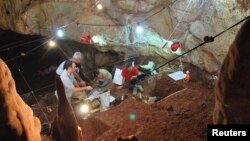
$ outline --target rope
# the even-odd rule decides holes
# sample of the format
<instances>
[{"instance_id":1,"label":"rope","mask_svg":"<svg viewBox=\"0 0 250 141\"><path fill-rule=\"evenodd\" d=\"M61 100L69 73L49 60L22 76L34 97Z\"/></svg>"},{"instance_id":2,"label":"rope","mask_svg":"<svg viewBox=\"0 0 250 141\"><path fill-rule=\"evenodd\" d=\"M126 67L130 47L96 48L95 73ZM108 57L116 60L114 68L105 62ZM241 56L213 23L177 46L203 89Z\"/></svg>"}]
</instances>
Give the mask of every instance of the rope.
<instances>
[{"instance_id":1,"label":"rope","mask_svg":"<svg viewBox=\"0 0 250 141\"><path fill-rule=\"evenodd\" d=\"M34 92L37 92L43 89L48 88L54 86L54 83L52 83L48 85L38 89L34 90Z\"/></svg>"},{"instance_id":2,"label":"rope","mask_svg":"<svg viewBox=\"0 0 250 141\"><path fill-rule=\"evenodd\" d=\"M246 20L250 18L250 16L248 16L246 17L240 21L233 25L227 29L219 33L212 38L215 38L219 36L227 31L241 23ZM211 39L208 39L209 42Z\"/></svg>"},{"instance_id":3,"label":"rope","mask_svg":"<svg viewBox=\"0 0 250 141\"><path fill-rule=\"evenodd\" d=\"M29 37L19 40L15 42L12 42L8 44L1 46L0 47L1 48L5 48L9 46L14 45L18 43L22 42L28 39L33 38L31 37L33 36ZM1 51L0 50L0 52L1 52Z\"/></svg>"},{"instance_id":4,"label":"rope","mask_svg":"<svg viewBox=\"0 0 250 141\"><path fill-rule=\"evenodd\" d=\"M54 84L52 83L50 84L45 86L32 91L34 92L35 93L46 88L48 88L54 86ZM23 95L30 94L30 92L22 94Z\"/></svg>"},{"instance_id":5,"label":"rope","mask_svg":"<svg viewBox=\"0 0 250 141\"><path fill-rule=\"evenodd\" d=\"M20 68L19 67L18 71L25 82L25 83L28 87L30 91L30 92L34 98L39 108L42 112L44 116L48 123L50 123L46 115L38 101L34 94L34 92L30 86L28 82L25 78Z\"/></svg>"},{"instance_id":6,"label":"rope","mask_svg":"<svg viewBox=\"0 0 250 141\"><path fill-rule=\"evenodd\" d=\"M37 41L39 41L47 38L49 37L45 37L38 39L28 42L21 44L16 45L11 47L0 50L0 52L7 51L9 51L10 50L21 46L24 45L36 42Z\"/></svg>"},{"instance_id":7,"label":"rope","mask_svg":"<svg viewBox=\"0 0 250 141\"><path fill-rule=\"evenodd\" d=\"M167 6L164 7L158 11L147 17L143 20L136 24L138 24L142 22L146 21L150 18L154 16L163 11L166 7Z\"/></svg>"},{"instance_id":8,"label":"rope","mask_svg":"<svg viewBox=\"0 0 250 141\"><path fill-rule=\"evenodd\" d=\"M174 1L168 4L161 9L157 11L151 15L138 22L133 23L130 25L139 24L146 21L152 17L158 14L168 7L169 6L175 3L177 0ZM125 26L127 26L126 24Z\"/></svg>"},{"instance_id":9,"label":"rope","mask_svg":"<svg viewBox=\"0 0 250 141\"><path fill-rule=\"evenodd\" d=\"M34 110L41 109L53 108L57 108L59 106L45 106L43 107L38 108L32 107L30 107Z\"/></svg>"},{"instance_id":10,"label":"rope","mask_svg":"<svg viewBox=\"0 0 250 141\"><path fill-rule=\"evenodd\" d=\"M45 44L49 42L49 40L45 42L38 46L34 48L29 50L29 51L26 52L24 56L34 51L39 48ZM6 63L7 63L14 60L19 58L23 56L21 55L17 56L16 56L7 60L3 61Z\"/></svg>"},{"instance_id":11,"label":"rope","mask_svg":"<svg viewBox=\"0 0 250 141\"><path fill-rule=\"evenodd\" d=\"M174 0L174 1L169 4L169 5L173 5L174 3L178 1L179 0Z\"/></svg>"},{"instance_id":12,"label":"rope","mask_svg":"<svg viewBox=\"0 0 250 141\"><path fill-rule=\"evenodd\" d=\"M70 25L76 22L74 21L70 23L62 26L57 29L65 28Z\"/></svg>"},{"instance_id":13,"label":"rope","mask_svg":"<svg viewBox=\"0 0 250 141\"><path fill-rule=\"evenodd\" d=\"M125 62L131 59L136 58L134 57L128 57L127 59L119 60L114 62L107 65L100 66L99 68L101 68L105 68L119 63ZM91 70L85 73L87 73L87 74L92 72L96 70L97 69L99 69L97 68L96 68L92 70Z\"/></svg>"},{"instance_id":14,"label":"rope","mask_svg":"<svg viewBox=\"0 0 250 141\"><path fill-rule=\"evenodd\" d=\"M34 51L45 44L49 42L49 40L36 47L26 52L26 55Z\"/></svg>"},{"instance_id":15,"label":"rope","mask_svg":"<svg viewBox=\"0 0 250 141\"><path fill-rule=\"evenodd\" d=\"M168 41L170 39L179 25L181 21L182 21L185 14L183 14L180 20L179 20L174 28L174 29L168 38ZM191 0L189 0L189 2L185 10L186 12L189 7L191 3ZM162 48L164 48L168 43L167 41L163 46Z\"/></svg>"},{"instance_id":16,"label":"rope","mask_svg":"<svg viewBox=\"0 0 250 141\"><path fill-rule=\"evenodd\" d=\"M182 18L186 15L184 14L183 14L180 20L179 20L174 28L174 29L168 38L169 39L170 39L177 28L182 20L184 19ZM190 6L191 2L191 0L189 0L189 2L185 10L186 12Z\"/></svg>"},{"instance_id":17,"label":"rope","mask_svg":"<svg viewBox=\"0 0 250 141\"><path fill-rule=\"evenodd\" d=\"M91 26L105 26L103 27L107 26L105 27L118 26L126 26L124 25L118 25L112 24L114 25L110 24L96 24L86 23L82 23L78 25Z\"/></svg>"}]
</instances>

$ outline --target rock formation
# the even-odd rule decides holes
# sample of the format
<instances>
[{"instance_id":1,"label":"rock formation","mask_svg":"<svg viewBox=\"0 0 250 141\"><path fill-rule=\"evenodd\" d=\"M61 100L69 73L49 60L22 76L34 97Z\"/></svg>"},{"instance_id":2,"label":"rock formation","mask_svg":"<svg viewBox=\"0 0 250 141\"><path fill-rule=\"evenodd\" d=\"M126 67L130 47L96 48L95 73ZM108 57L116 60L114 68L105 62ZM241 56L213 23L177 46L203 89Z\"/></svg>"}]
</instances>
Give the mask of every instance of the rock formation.
<instances>
[{"instance_id":1,"label":"rock formation","mask_svg":"<svg viewBox=\"0 0 250 141\"><path fill-rule=\"evenodd\" d=\"M6 64L0 59L0 140L3 141L22 141L40 141L41 139L40 135L41 127L40 120L37 118L33 116L33 112L31 108L23 101L17 92L16 89L15 83L9 70Z\"/></svg>"},{"instance_id":2,"label":"rock formation","mask_svg":"<svg viewBox=\"0 0 250 141\"><path fill-rule=\"evenodd\" d=\"M224 61L220 72L219 79L217 83L215 94L216 98L213 120L215 124L250 124L250 115L249 111L250 103L249 104L250 98L250 66L249 62L250 58L250 42L249 38L250 34L250 20L248 19L243 26L242 26L230 48L228 53Z\"/></svg>"},{"instance_id":3,"label":"rock formation","mask_svg":"<svg viewBox=\"0 0 250 141\"><path fill-rule=\"evenodd\" d=\"M136 136L132 135L131 136L125 137L117 137L116 141L139 141Z\"/></svg>"},{"instance_id":4,"label":"rock formation","mask_svg":"<svg viewBox=\"0 0 250 141\"><path fill-rule=\"evenodd\" d=\"M71 106L68 102L65 92L64 87L60 78L61 77L56 77L56 85L58 96L58 113L54 120L52 124L52 135L53 141L83 141L83 138L81 128L78 126L76 118L73 112L73 110Z\"/></svg>"}]
</instances>

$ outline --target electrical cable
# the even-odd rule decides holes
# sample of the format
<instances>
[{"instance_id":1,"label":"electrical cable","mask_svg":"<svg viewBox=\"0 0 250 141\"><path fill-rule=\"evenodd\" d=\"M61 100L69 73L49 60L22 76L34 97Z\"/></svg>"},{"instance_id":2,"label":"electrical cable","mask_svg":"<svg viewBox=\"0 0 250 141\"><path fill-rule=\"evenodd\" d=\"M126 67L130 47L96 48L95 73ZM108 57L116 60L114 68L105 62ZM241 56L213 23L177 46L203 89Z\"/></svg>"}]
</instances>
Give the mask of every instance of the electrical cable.
<instances>
[{"instance_id":1,"label":"electrical cable","mask_svg":"<svg viewBox=\"0 0 250 141\"><path fill-rule=\"evenodd\" d=\"M95 24L87 23L83 23L78 25L82 26L80 25L85 26L104 26L108 27L115 26L126 26L124 25L118 25L112 24L114 25L110 24Z\"/></svg>"},{"instance_id":2,"label":"electrical cable","mask_svg":"<svg viewBox=\"0 0 250 141\"><path fill-rule=\"evenodd\" d=\"M33 36L29 37L19 40L15 42L10 43L2 46L0 46L0 48L8 48L8 46L14 45L18 43L22 42L28 39L33 38L31 37Z\"/></svg>"},{"instance_id":3,"label":"electrical cable","mask_svg":"<svg viewBox=\"0 0 250 141\"><path fill-rule=\"evenodd\" d=\"M183 14L181 18L177 23L174 28L172 32L168 38L168 41L170 39L179 25L181 21L182 21L185 14ZM191 2L190 0L185 10L186 12L189 7L191 3ZM162 48L164 48L168 43L167 41L163 46Z\"/></svg>"},{"instance_id":4,"label":"electrical cable","mask_svg":"<svg viewBox=\"0 0 250 141\"><path fill-rule=\"evenodd\" d=\"M28 53L29 54L39 48L45 44L49 42L49 40L43 43L38 46L36 46L36 47L31 49L27 51L24 55L25 57ZM20 55L16 56L7 60L4 60L5 64L6 63L10 62L21 57L23 57L23 55Z\"/></svg>"},{"instance_id":5,"label":"electrical cable","mask_svg":"<svg viewBox=\"0 0 250 141\"><path fill-rule=\"evenodd\" d=\"M38 92L44 89L49 88L55 85L52 83L50 84L45 86L32 91L35 93ZM31 92L26 93L22 94L23 95L29 94Z\"/></svg>"},{"instance_id":6,"label":"electrical cable","mask_svg":"<svg viewBox=\"0 0 250 141\"><path fill-rule=\"evenodd\" d=\"M32 110L42 109L53 108L57 108L59 106L45 106L38 108L34 107L30 107L32 108Z\"/></svg>"},{"instance_id":7,"label":"electrical cable","mask_svg":"<svg viewBox=\"0 0 250 141\"><path fill-rule=\"evenodd\" d=\"M48 124L49 123L50 123L45 113L41 107L41 106L38 101L34 94L34 92L28 82L25 78L23 74L21 69L19 67L18 70L21 76L25 82L25 83L28 87L30 91L30 92L34 98L38 106L42 112Z\"/></svg>"},{"instance_id":8,"label":"electrical cable","mask_svg":"<svg viewBox=\"0 0 250 141\"><path fill-rule=\"evenodd\" d=\"M21 46L24 45L36 42L37 41L43 40L44 39L49 37L44 37L42 38L41 38L28 42L21 44L16 45L11 47L9 47L5 49L0 50L0 52L7 51L9 51L10 50Z\"/></svg>"},{"instance_id":9,"label":"electrical cable","mask_svg":"<svg viewBox=\"0 0 250 141\"><path fill-rule=\"evenodd\" d=\"M104 65L89 71L88 71L84 73L88 74L95 71L96 69L101 68L106 68L114 65L117 64L128 61L129 60L136 58L134 57L128 57L128 58L121 60L116 61L112 63Z\"/></svg>"}]
</instances>

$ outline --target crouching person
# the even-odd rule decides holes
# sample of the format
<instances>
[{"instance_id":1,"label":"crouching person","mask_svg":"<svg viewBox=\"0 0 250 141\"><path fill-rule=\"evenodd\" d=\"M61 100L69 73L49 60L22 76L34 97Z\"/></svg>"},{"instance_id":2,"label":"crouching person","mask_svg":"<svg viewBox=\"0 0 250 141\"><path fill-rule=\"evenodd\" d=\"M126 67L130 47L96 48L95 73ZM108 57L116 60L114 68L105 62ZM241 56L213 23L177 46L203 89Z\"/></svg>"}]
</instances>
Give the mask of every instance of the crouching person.
<instances>
[{"instance_id":1,"label":"crouching person","mask_svg":"<svg viewBox=\"0 0 250 141\"><path fill-rule=\"evenodd\" d=\"M131 63L128 63L126 64L124 69L122 69L122 73L121 74L123 78L123 83L125 88L127 88L131 90L133 90L133 95L136 95L138 91L141 92L145 91L144 90L142 87L142 85L139 85L139 81L138 77L140 77L140 73L141 74L137 67L133 67Z\"/></svg>"},{"instance_id":2,"label":"crouching person","mask_svg":"<svg viewBox=\"0 0 250 141\"><path fill-rule=\"evenodd\" d=\"M112 81L112 76L110 72L105 69L96 69L98 70L94 71L95 81L97 84L95 84L99 87L104 87L111 83Z\"/></svg>"}]
</instances>

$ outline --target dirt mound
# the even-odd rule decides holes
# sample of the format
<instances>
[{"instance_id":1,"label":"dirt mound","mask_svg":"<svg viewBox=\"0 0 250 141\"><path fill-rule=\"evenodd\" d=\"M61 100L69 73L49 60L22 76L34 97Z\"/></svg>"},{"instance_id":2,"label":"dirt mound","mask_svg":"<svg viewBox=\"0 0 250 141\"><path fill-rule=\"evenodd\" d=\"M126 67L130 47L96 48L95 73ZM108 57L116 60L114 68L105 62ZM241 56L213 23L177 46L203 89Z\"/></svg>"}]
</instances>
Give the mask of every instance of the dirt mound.
<instances>
[{"instance_id":1,"label":"dirt mound","mask_svg":"<svg viewBox=\"0 0 250 141\"><path fill-rule=\"evenodd\" d=\"M123 136L136 135L140 140L145 141L149 140L153 141L176 140L206 140L207 124L211 123L212 119L212 112L214 104L214 96L210 92L206 91L201 92L193 89L186 89L175 94L165 98L158 102L152 105L148 105L136 100L132 98L129 98L117 106L112 108L106 112L98 113L91 116L99 120L99 122L93 122L92 120L93 126L97 126L101 124L107 125L112 128L107 129L103 134L97 134L98 131L94 130L93 131L93 127L82 125L83 130L88 130L92 132L87 135L93 137L86 137L85 140L87 141L91 138L94 139L95 137L97 141L103 140L104 141L110 141L115 140L117 136Z\"/></svg>"},{"instance_id":2,"label":"dirt mound","mask_svg":"<svg viewBox=\"0 0 250 141\"><path fill-rule=\"evenodd\" d=\"M141 125L140 121L144 121L145 119L144 115L149 113L148 109L150 106L144 103L138 101L133 98L128 98L118 106L114 107L107 111L102 113L98 113L94 115L92 116L94 116L104 123L112 127L96 140L103 140L111 141L116 139L116 137L121 136L128 136L136 133L139 128L140 131Z\"/></svg>"},{"instance_id":3,"label":"dirt mound","mask_svg":"<svg viewBox=\"0 0 250 141\"><path fill-rule=\"evenodd\" d=\"M86 120L81 120L79 121L79 125L81 125L84 138L85 141L94 141L98 136L102 135L105 131L110 129L110 127L103 122L93 116L90 117Z\"/></svg>"},{"instance_id":4,"label":"dirt mound","mask_svg":"<svg viewBox=\"0 0 250 141\"><path fill-rule=\"evenodd\" d=\"M156 81L156 86L154 90L149 94L152 96L156 96L162 98L163 98L169 95L170 94L171 94L180 90L184 89L183 83L182 85L181 82L177 81L175 81L169 77L162 77L162 78ZM167 76L167 75L166 71L165 73L162 73L162 75Z\"/></svg>"}]
</instances>

